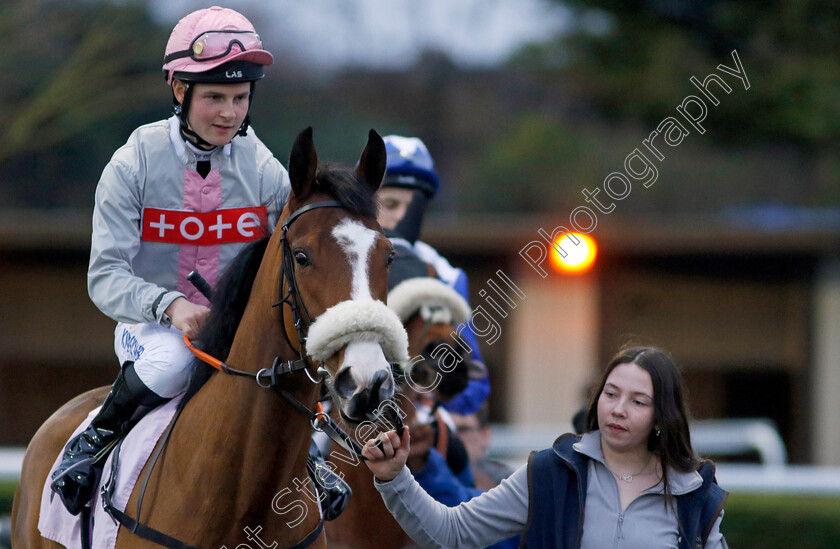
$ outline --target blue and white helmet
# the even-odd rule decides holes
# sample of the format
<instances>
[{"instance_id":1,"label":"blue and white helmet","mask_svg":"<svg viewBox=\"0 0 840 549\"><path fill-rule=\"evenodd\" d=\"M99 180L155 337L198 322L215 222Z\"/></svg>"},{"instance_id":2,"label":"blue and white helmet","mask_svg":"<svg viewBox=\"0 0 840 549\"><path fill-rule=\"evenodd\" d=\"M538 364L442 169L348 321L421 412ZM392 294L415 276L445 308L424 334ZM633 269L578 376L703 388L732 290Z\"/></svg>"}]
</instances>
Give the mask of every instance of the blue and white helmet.
<instances>
[{"instance_id":1,"label":"blue and white helmet","mask_svg":"<svg viewBox=\"0 0 840 549\"><path fill-rule=\"evenodd\" d=\"M440 187L440 178L434 167L434 162L426 146L420 138L390 135L383 138L385 143L387 156L385 176L381 187L400 187L421 190L429 198L433 197L438 191Z\"/></svg>"}]
</instances>

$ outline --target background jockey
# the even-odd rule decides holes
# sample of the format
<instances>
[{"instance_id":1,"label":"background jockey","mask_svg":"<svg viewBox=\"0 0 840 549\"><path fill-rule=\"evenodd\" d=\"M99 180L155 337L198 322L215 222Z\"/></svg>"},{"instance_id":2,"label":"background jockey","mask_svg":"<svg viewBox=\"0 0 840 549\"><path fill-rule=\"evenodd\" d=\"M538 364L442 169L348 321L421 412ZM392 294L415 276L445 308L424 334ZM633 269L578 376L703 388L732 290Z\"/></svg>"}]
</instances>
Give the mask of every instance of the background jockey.
<instances>
[{"instance_id":1,"label":"background jockey","mask_svg":"<svg viewBox=\"0 0 840 549\"><path fill-rule=\"evenodd\" d=\"M101 408L89 426L67 444L62 462L54 473L51 486L71 513L77 514L89 503L110 443L121 437L151 408L185 391L194 359L183 343L183 334L194 338L209 314L208 302L185 278L190 271L198 270L211 284L246 243L271 231L290 191L288 172L248 127L251 101L256 81L264 77L264 67L274 62L271 54L265 50L252 24L236 11L215 7L191 12L174 27L165 49L163 72L173 96L174 117L137 128L104 169L96 191L88 285L90 297L102 312L117 321L114 346L122 368Z\"/></svg>"},{"instance_id":2,"label":"background jockey","mask_svg":"<svg viewBox=\"0 0 840 549\"><path fill-rule=\"evenodd\" d=\"M387 154L386 176L377 194L379 205L378 220L395 247L404 246L409 248L421 259L434 267L439 278L454 289L469 303L467 277L463 270L454 267L432 247L419 240L422 223L428 201L437 193L440 187L440 178L434 167L434 162L426 146L419 138L391 135L384 138ZM463 392L444 405L450 412L466 415L476 413L490 393L489 379L485 376L482 380L471 380ZM466 326L461 332L461 336L471 349L471 360L483 364L476 335Z\"/></svg>"}]
</instances>

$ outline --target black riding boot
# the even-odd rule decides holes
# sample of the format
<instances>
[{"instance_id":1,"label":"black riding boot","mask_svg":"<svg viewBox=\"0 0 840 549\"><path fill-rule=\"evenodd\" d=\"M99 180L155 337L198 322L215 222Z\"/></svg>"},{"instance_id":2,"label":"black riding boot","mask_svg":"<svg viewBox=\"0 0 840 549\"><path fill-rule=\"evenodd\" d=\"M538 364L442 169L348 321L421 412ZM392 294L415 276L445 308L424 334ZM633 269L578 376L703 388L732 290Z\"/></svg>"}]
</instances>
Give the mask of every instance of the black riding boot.
<instances>
[{"instance_id":1,"label":"black riding boot","mask_svg":"<svg viewBox=\"0 0 840 549\"><path fill-rule=\"evenodd\" d=\"M134 371L133 362L128 362L120 372L102 406L87 428L69 441L65 447L62 461L52 475L51 489L58 494L62 502L71 514L76 515L89 503L100 478L105 459L115 444L150 410L168 400L157 395L145 386Z\"/></svg>"}]
</instances>

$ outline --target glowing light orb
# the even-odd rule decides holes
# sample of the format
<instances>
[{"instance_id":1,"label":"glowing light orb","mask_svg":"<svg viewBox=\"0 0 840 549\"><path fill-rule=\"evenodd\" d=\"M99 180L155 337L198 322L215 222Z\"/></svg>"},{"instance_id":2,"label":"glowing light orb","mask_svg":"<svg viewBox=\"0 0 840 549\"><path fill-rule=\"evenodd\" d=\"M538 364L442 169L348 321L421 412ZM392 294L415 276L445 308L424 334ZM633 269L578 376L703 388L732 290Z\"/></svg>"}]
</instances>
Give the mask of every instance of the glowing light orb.
<instances>
[{"instance_id":1,"label":"glowing light orb","mask_svg":"<svg viewBox=\"0 0 840 549\"><path fill-rule=\"evenodd\" d=\"M582 274L588 272L594 264L597 253L597 245L594 239L587 235L574 232L568 235L564 234L559 235L555 241L560 248L566 253L566 257L561 256L557 249L553 246L549 248L549 257L550 263L554 270L562 274ZM578 239L579 244L577 244L570 238L572 235Z\"/></svg>"}]
</instances>

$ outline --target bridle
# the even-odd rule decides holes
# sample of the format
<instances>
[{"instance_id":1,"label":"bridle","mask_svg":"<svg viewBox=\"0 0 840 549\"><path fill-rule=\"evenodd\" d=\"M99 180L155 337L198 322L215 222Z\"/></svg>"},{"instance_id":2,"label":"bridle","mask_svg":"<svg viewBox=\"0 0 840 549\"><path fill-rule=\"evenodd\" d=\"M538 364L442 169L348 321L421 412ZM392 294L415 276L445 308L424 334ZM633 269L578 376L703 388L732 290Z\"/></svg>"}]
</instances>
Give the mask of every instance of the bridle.
<instances>
[{"instance_id":1,"label":"bridle","mask_svg":"<svg viewBox=\"0 0 840 549\"><path fill-rule=\"evenodd\" d=\"M283 223L281 227L282 259L279 292L282 296L284 280L288 280L288 289L286 295L272 306L280 306L281 314L281 324L285 326L282 304L287 304L291 310L293 321L297 334L299 359L284 364L289 364L288 369L283 368L283 373L303 369L310 381L317 383L330 378L327 370L321 365L316 372L321 376L318 380L313 379L306 368L307 364L304 358L303 345L312 322L297 285L294 264L294 259L288 236L289 226L303 214L319 208L344 208L336 199L309 204L293 212ZM277 385L274 373L279 358L275 358L275 364L272 368L271 386L292 405L309 417L314 429L325 433L335 442L361 459L366 460L362 453L362 447L340 427L329 415L322 411L312 412L295 398ZM399 413L394 419L397 432L402 437L403 427ZM284 328L283 333L291 348L295 348ZM259 373L257 381L259 385Z\"/></svg>"},{"instance_id":2,"label":"bridle","mask_svg":"<svg viewBox=\"0 0 840 549\"><path fill-rule=\"evenodd\" d=\"M343 208L342 204L335 200L315 202L302 207L290 214L281 226L281 236L282 250L278 294L283 295L284 282L288 288L284 296L271 306L280 308L280 319L283 334L292 349L297 348L298 356L297 360L283 361L279 356L275 357L271 367L260 369L257 373L236 369L198 349L185 336L184 340L187 347L200 359L226 374L254 378L259 387L272 389L293 407L309 418L313 428L317 431L323 432L344 449L364 460L361 446L351 437L321 408L314 412L287 391L281 387L281 377L302 370L313 384L318 384L329 380L329 374L322 363L317 369L318 379L314 378L308 370L309 362L304 358L303 343L313 322L304 303L296 281L294 260L288 233L290 226L305 213L321 208ZM284 304L289 306L299 345L294 345L286 332L283 307ZM209 285L196 273L187 277L204 293L210 293ZM398 414L394 419L396 431L402 436L403 427L401 419Z\"/></svg>"},{"instance_id":3,"label":"bridle","mask_svg":"<svg viewBox=\"0 0 840 549\"><path fill-rule=\"evenodd\" d=\"M310 316L299 292L296 280L293 255L288 237L288 231L293 222L303 214L316 209L332 207L342 208L341 202L333 200L316 202L305 206L292 213L283 223L281 227L282 262L279 283L279 292L282 296L284 280L288 280L288 289L286 295L272 306L280 306L281 314L281 323L285 324L282 304L288 305L291 310L294 324L298 338L298 343L297 347L300 360L304 360L302 347L309 327L312 323ZM284 336L291 347L295 348L284 329L283 332Z\"/></svg>"}]
</instances>

